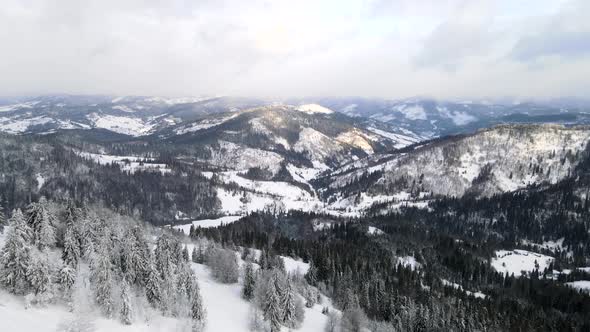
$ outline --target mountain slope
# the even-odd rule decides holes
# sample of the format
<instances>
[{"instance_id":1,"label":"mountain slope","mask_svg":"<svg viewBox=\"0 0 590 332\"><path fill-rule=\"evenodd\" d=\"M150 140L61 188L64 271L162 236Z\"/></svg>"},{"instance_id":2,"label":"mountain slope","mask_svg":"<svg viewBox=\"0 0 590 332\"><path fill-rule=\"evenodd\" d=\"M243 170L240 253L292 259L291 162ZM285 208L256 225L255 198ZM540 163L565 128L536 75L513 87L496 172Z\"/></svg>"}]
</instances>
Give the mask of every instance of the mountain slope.
<instances>
[{"instance_id":1,"label":"mountain slope","mask_svg":"<svg viewBox=\"0 0 590 332\"><path fill-rule=\"evenodd\" d=\"M401 195L407 198L435 195L452 196L462 196L466 194L485 196L516 190L532 185L547 183L555 183L569 176L577 164L582 160L581 155L585 153L590 137L590 127L574 127L570 128L558 125L533 126L529 125L506 125L480 131L470 135L446 138L404 150L382 159L368 158L334 172L323 180L327 185L326 195L338 197L356 195L362 191L371 196L385 195L391 202Z\"/></svg>"}]
</instances>

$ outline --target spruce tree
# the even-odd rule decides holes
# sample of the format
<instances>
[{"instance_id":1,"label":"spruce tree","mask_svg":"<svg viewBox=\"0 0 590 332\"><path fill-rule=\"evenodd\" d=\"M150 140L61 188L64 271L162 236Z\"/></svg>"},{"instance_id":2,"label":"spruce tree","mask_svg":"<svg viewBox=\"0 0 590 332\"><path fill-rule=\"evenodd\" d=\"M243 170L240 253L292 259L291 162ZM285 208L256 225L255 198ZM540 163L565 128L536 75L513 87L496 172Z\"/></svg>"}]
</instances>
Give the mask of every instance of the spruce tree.
<instances>
[{"instance_id":1,"label":"spruce tree","mask_svg":"<svg viewBox=\"0 0 590 332\"><path fill-rule=\"evenodd\" d=\"M10 292L16 294L23 294L27 292L29 285L27 281L27 271L31 262L31 249L30 244L32 231L27 224L21 211L16 209L9 221L9 229L6 238L6 242L2 250L0 257L0 283Z\"/></svg>"},{"instance_id":2,"label":"spruce tree","mask_svg":"<svg viewBox=\"0 0 590 332\"><path fill-rule=\"evenodd\" d=\"M31 257L32 258L27 270L27 278L35 295L38 295L46 293L49 290L51 281L51 273L50 269L49 258L46 252L42 252L37 250L33 250Z\"/></svg>"},{"instance_id":3,"label":"spruce tree","mask_svg":"<svg viewBox=\"0 0 590 332\"><path fill-rule=\"evenodd\" d=\"M193 322L193 331L201 331L204 327L206 319L206 312L204 308L202 299L198 283L195 279L192 287L193 291L191 298L190 316Z\"/></svg>"},{"instance_id":4,"label":"spruce tree","mask_svg":"<svg viewBox=\"0 0 590 332\"><path fill-rule=\"evenodd\" d=\"M290 328L294 328L297 324L296 317L296 295L292 286L291 280L287 276L285 287L282 293L281 301L282 313L282 323L286 326Z\"/></svg>"},{"instance_id":5,"label":"spruce tree","mask_svg":"<svg viewBox=\"0 0 590 332\"><path fill-rule=\"evenodd\" d=\"M253 264L249 262L245 264L244 273L244 278L242 292L242 297L247 300L250 301L254 296L254 292L256 280L255 278Z\"/></svg>"},{"instance_id":6,"label":"spruce tree","mask_svg":"<svg viewBox=\"0 0 590 332\"><path fill-rule=\"evenodd\" d=\"M77 268L79 260L81 255L80 250L80 243L76 235L75 229L73 223L67 223L65 232L64 237L64 246L62 256L63 261L74 268Z\"/></svg>"},{"instance_id":7,"label":"spruce tree","mask_svg":"<svg viewBox=\"0 0 590 332\"><path fill-rule=\"evenodd\" d=\"M309 267L308 271L305 275L305 278L308 283L313 286L316 286L317 284L317 268L313 261L311 261Z\"/></svg>"},{"instance_id":8,"label":"spruce tree","mask_svg":"<svg viewBox=\"0 0 590 332\"><path fill-rule=\"evenodd\" d=\"M193 247L192 253L191 254L191 258L192 262L197 263L199 263L199 255L197 251L196 247Z\"/></svg>"},{"instance_id":9,"label":"spruce tree","mask_svg":"<svg viewBox=\"0 0 590 332\"><path fill-rule=\"evenodd\" d=\"M161 281L158 272L153 264L149 264L147 270L147 274L145 282L145 286L146 296L151 305L155 308L159 308L162 304L161 302L162 300L161 288L160 287Z\"/></svg>"},{"instance_id":10,"label":"spruce tree","mask_svg":"<svg viewBox=\"0 0 590 332\"><path fill-rule=\"evenodd\" d=\"M44 249L52 246L56 243L54 223L54 217L48 209L46 200L42 198L36 203L31 203L27 209L26 216L27 222L33 231L33 242L40 249Z\"/></svg>"},{"instance_id":11,"label":"spruce tree","mask_svg":"<svg viewBox=\"0 0 590 332\"><path fill-rule=\"evenodd\" d=\"M182 258L183 258L185 262L189 262L189 254L188 250L186 246L184 246L182 252Z\"/></svg>"},{"instance_id":12,"label":"spruce tree","mask_svg":"<svg viewBox=\"0 0 590 332\"><path fill-rule=\"evenodd\" d=\"M280 273L279 269L274 269L271 273L267 286L267 289L263 305L263 313L264 319L270 323L271 329L272 332L276 332L280 331L281 322L283 321L283 310L281 301L282 295L282 289Z\"/></svg>"},{"instance_id":13,"label":"spruce tree","mask_svg":"<svg viewBox=\"0 0 590 332\"><path fill-rule=\"evenodd\" d=\"M127 280L123 279L121 291L121 309L120 314L122 323L127 325L131 325L132 321L132 309L131 302L130 289L129 284Z\"/></svg>"},{"instance_id":14,"label":"spruce tree","mask_svg":"<svg viewBox=\"0 0 590 332\"><path fill-rule=\"evenodd\" d=\"M105 231L101 238L101 242L94 255L91 266L92 271L92 281L94 284L96 301L103 312L107 317L111 317L113 313L113 306L112 289L113 285L112 266L109 248L110 248L111 243L108 230L106 228Z\"/></svg>"},{"instance_id":15,"label":"spruce tree","mask_svg":"<svg viewBox=\"0 0 590 332\"><path fill-rule=\"evenodd\" d=\"M6 222L4 211L4 209L2 205L1 196L0 199L0 234L2 234L5 226Z\"/></svg>"}]
</instances>

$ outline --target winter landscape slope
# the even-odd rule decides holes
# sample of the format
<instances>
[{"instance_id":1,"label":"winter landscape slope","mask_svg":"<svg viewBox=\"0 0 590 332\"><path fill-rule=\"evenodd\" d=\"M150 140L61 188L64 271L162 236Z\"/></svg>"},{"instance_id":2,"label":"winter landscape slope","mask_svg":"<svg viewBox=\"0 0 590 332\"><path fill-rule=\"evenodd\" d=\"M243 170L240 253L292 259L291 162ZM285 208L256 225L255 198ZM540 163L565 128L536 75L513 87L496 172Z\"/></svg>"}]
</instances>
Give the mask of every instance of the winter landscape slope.
<instances>
[{"instance_id":1,"label":"winter landscape slope","mask_svg":"<svg viewBox=\"0 0 590 332\"><path fill-rule=\"evenodd\" d=\"M332 193L337 197L348 191L348 196L360 194L359 189L354 190L349 188L366 188L366 194L371 196L386 195L393 199L396 195L408 195L413 198L419 198L425 196L450 196L459 197L469 193L479 196L488 196L499 193L514 191L528 186L546 183L553 184L569 176L585 152L590 138L590 129L586 127L566 127L559 125L505 125L483 130L470 135L437 140L399 152L381 160L368 158L355 163L350 167L335 171L323 180L327 187L327 193ZM364 182L364 186L357 185Z\"/></svg>"}]
</instances>

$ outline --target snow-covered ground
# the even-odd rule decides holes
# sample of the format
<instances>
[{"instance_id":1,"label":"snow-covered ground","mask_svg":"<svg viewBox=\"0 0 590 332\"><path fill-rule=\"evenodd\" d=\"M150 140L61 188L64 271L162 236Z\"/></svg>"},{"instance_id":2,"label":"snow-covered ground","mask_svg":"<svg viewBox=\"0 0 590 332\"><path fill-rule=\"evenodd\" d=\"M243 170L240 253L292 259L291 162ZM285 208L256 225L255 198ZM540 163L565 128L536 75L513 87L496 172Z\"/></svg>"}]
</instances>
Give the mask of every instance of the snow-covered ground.
<instances>
[{"instance_id":1,"label":"snow-covered ground","mask_svg":"<svg viewBox=\"0 0 590 332\"><path fill-rule=\"evenodd\" d=\"M504 273L513 274L517 277L523 274L527 274L538 268L539 272L542 272L554 259L553 257L537 253L524 250L515 249L511 251L501 250L495 252L496 257L492 258L491 265L496 271Z\"/></svg>"},{"instance_id":2,"label":"snow-covered ground","mask_svg":"<svg viewBox=\"0 0 590 332\"><path fill-rule=\"evenodd\" d=\"M398 264L402 264L402 266L408 267L414 270L422 268L420 263L416 261L415 257L411 256L406 256L402 257L397 257L397 260Z\"/></svg>"},{"instance_id":3,"label":"snow-covered ground","mask_svg":"<svg viewBox=\"0 0 590 332\"><path fill-rule=\"evenodd\" d=\"M371 226L369 226L368 229L367 234L372 235L381 235L386 233L381 230L381 229Z\"/></svg>"},{"instance_id":4,"label":"snow-covered ground","mask_svg":"<svg viewBox=\"0 0 590 332\"><path fill-rule=\"evenodd\" d=\"M579 281L569 282L565 284L575 289L584 291L585 292L590 293L590 281L588 280L581 280Z\"/></svg>"},{"instance_id":5,"label":"snow-covered ground","mask_svg":"<svg viewBox=\"0 0 590 332\"><path fill-rule=\"evenodd\" d=\"M460 290L464 291L467 295L479 298L485 299L487 297L484 293L477 291L478 292L467 291L469 290L464 290L462 286L458 284L451 282L445 279L441 279L441 281L445 286L449 286L454 288Z\"/></svg>"},{"instance_id":6,"label":"snow-covered ground","mask_svg":"<svg viewBox=\"0 0 590 332\"><path fill-rule=\"evenodd\" d=\"M77 152L78 155L86 159L92 160L93 162L102 165L118 164L122 171L132 174L138 170L145 171L158 171L165 174L171 171L166 164L160 163L153 163L153 158L146 158L134 156L121 156L102 154L98 154L86 152Z\"/></svg>"},{"instance_id":7,"label":"snow-covered ground","mask_svg":"<svg viewBox=\"0 0 590 332\"><path fill-rule=\"evenodd\" d=\"M215 227L219 226L223 224L226 225L232 223L237 220L241 218L241 216L225 216L220 218L212 219L208 219L196 220L191 223L183 225L173 226L174 229L182 230L185 234L189 235L190 228L193 224L196 227L200 227L204 228Z\"/></svg>"},{"instance_id":8,"label":"snow-covered ground","mask_svg":"<svg viewBox=\"0 0 590 332\"><path fill-rule=\"evenodd\" d=\"M308 114L314 114L318 113L325 114L330 114L335 112L332 110L317 104L305 104L297 107L297 110Z\"/></svg>"}]
</instances>

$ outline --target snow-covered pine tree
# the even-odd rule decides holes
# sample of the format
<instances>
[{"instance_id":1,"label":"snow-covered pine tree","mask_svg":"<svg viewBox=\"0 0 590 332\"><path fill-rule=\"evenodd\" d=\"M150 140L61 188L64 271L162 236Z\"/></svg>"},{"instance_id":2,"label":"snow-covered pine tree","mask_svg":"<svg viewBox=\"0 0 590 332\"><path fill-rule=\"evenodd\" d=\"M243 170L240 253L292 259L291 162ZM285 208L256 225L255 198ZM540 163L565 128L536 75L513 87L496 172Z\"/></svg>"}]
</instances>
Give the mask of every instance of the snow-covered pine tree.
<instances>
[{"instance_id":1,"label":"snow-covered pine tree","mask_svg":"<svg viewBox=\"0 0 590 332\"><path fill-rule=\"evenodd\" d=\"M317 268L313 261L310 261L309 269L305 275L305 278L308 283L313 286L316 286L317 284Z\"/></svg>"},{"instance_id":2,"label":"snow-covered pine tree","mask_svg":"<svg viewBox=\"0 0 590 332\"><path fill-rule=\"evenodd\" d=\"M161 290L160 286L161 282L158 272L153 263L150 263L147 269L147 275L145 281L145 286L146 296L151 305L155 308L160 308L161 304L162 297Z\"/></svg>"},{"instance_id":3,"label":"snow-covered pine tree","mask_svg":"<svg viewBox=\"0 0 590 332\"><path fill-rule=\"evenodd\" d=\"M128 281L124 278L122 283L121 294L121 308L120 312L122 324L123 323L127 325L131 325L132 323L133 312L132 311L130 289Z\"/></svg>"},{"instance_id":4,"label":"snow-covered pine tree","mask_svg":"<svg viewBox=\"0 0 590 332\"><path fill-rule=\"evenodd\" d=\"M264 319L270 323L271 329L272 332L276 332L280 331L281 323L283 320L283 310L281 301L282 295L281 275L281 271L275 268L272 272L267 285L267 288L263 305L263 313Z\"/></svg>"},{"instance_id":5,"label":"snow-covered pine tree","mask_svg":"<svg viewBox=\"0 0 590 332\"><path fill-rule=\"evenodd\" d=\"M242 297L250 302L254 296L254 291L256 283L256 277L255 279L253 264L249 262L245 264L244 272L244 276L242 292Z\"/></svg>"},{"instance_id":6,"label":"snow-covered pine tree","mask_svg":"<svg viewBox=\"0 0 590 332\"><path fill-rule=\"evenodd\" d=\"M202 331L205 325L206 321L206 310L205 310L200 292L200 288L195 278L193 283L194 283L192 287L193 291L191 298L191 306L190 315L193 322L192 327L193 325L193 331L197 332L198 331Z\"/></svg>"},{"instance_id":7,"label":"snow-covered pine tree","mask_svg":"<svg viewBox=\"0 0 590 332\"><path fill-rule=\"evenodd\" d=\"M182 254L182 258L183 258L185 262L189 262L189 253L187 248L186 245L183 247Z\"/></svg>"},{"instance_id":8,"label":"snow-covered pine tree","mask_svg":"<svg viewBox=\"0 0 590 332\"><path fill-rule=\"evenodd\" d=\"M134 244L132 247L132 266L135 273L136 278L134 282L139 284L144 285L144 281L147 274L147 270L151 256L150 258L151 253L149 247L142 230L141 227L134 227L132 231L134 240Z\"/></svg>"},{"instance_id":9,"label":"snow-covered pine tree","mask_svg":"<svg viewBox=\"0 0 590 332\"><path fill-rule=\"evenodd\" d=\"M21 211L17 209L13 212L12 216L9 220L9 229L6 238L6 242L2 250L0 257L0 283L10 292L16 294L25 294L28 290L29 284L26 277L27 271L31 261L31 249L30 244L32 231L27 224Z\"/></svg>"},{"instance_id":10,"label":"snow-covered pine tree","mask_svg":"<svg viewBox=\"0 0 590 332\"><path fill-rule=\"evenodd\" d=\"M75 269L71 265L64 263L58 273L58 281L62 291L65 299L70 299L74 285L76 281L76 277L77 273Z\"/></svg>"},{"instance_id":11,"label":"snow-covered pine tree","mask_svg":"<svg viewBox=\"0 0 590 332\"><path fill-rule=\"evenodd\" d=\"M113 306L112 289L113 285L112 266L109 248L111 244L110 235L108 229L105 229L100 241L99 245L92 258L91 271L91 280L94 284L95 298L99 306L107 317L111 317L113 313Z\"/></svg>"},{"instance_id":12,"label":"snow-covered pine tree","mask_svg":"<svg viewBox=\"0 0 590 332\"><path fill-rule=\"evenodd\" d=\"M36 250L32 250L31 258L31 262L28 267L27 272L27 278L35 295L39 297L43 294L48 292L50 288L51 279L51 273L49 259L47 252L43 251Z\"/></svg>"},{"instance_id":13,"label":"snow-covered pine tree","mask_svg":"<svg viewBox=\"0 0 590 332\"><path fill-rule=\"evenodd\" d=\"M192 253L191 254L191 258L192 262L197 263L199 262L199 255L196 247L193 247Z\"/></svg>"},{"instance_id":14,"label":"snow-covered pine tree","mask_svg":"<svg viewBox=\"0 0 590 332\"><path fill-rule=\"evenodd\" d=\"M294 320L295 316L295 295L289 276L286 279L285 287L281 295L282 319L282 323L286 326L292 328L296 325Z\"/></svg>"},{"instance_id":15,"label":"snow-covered pine tree","mask_svg":"<svg viewBox=\"0 0 590 332\"><path fill-rule=\"evenodd\" d=\"M282 304L283 316L282 324L290 328L295 328L299 326L302 322L304 318L304 312L302 303L300 299L298 298L292 283L291 279L287 277L281 300Z\"/></svg>"},{"instance_id":16,"label":"snow-covered pine tree","mask_svg":"<svg viewBox=\"0 0 590 332\"><path fill-rule=\"evenodd\" d=\"M0 195L0 234L2 234L5 226L6 221L5 216L4 209L2 205L2 200Z\"/></svg>"},{"instance_id":17,"label":"snow-covered pine tree","mask_svg":"<svg viewBox=\"0 0 590 332\"><path fill-rule=\"evenodd\" d=\"M52 213L48 210L45 198L41 198L38 203L32 203L28 206L26 214L27 222L33 231L33 243L40 249L44 249L52 246L56 243L55 230L53 223L54 217Z\"/></svg>"},{"instance_id":18,"label":"snow-covered pine tree","mask_svg":"<svg viewBox=\"0 0 590 332\"><path fill-rule=\"evenodd\" d=\"M64 246L62 256L63 261L74 268L77 268L81 256L80 249L80 242L78 238L75 230L75 226L73 222L66 223L66 230L64 236Z\"/></svg>"}]
</instances>

